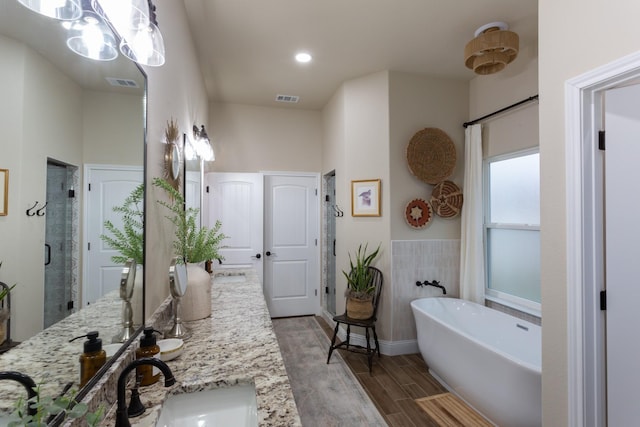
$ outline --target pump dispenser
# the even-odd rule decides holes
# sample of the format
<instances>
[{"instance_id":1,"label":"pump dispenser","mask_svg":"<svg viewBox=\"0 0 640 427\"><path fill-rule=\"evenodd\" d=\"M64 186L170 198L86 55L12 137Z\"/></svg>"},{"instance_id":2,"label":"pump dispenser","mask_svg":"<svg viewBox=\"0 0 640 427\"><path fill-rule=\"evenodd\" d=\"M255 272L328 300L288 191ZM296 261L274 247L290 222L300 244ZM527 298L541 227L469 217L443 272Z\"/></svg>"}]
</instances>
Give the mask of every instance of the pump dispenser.
<instances>
[{"instance_id":1,"label":"pump dispenser","mask_svg":"<svg viewBox=\"0 0 640 427\"><path fill-rule=\"evenodd\" d=\"M140 345L136 352L136 359L151 357L160 358L160 349L157 344L156 337L154 334L155 330L151 327L146 327L143 331L143 335L140 340ZM160 375L160 371L156 368L150 365L141 365L136 368L136 375L140 378L141 376L140 385L144 386L150 385L156 383L159 379Z\"/></svg>"},{"instance_id":2,"label":"pump dispenser","mask_svg":"<svg viewBox=\"0 0 640 427\"><path fill-rule=\"evenodd\" d=\"M80 387L84 386L106 362L106 353L102 348L102 340L98 338L99 334L97 331L92 331L84 335L76 337L70 340L70 342L80 338L87 337L88 339L84 342L83 351L79 358L80 364Z\"/></svg>"}]
</instances>

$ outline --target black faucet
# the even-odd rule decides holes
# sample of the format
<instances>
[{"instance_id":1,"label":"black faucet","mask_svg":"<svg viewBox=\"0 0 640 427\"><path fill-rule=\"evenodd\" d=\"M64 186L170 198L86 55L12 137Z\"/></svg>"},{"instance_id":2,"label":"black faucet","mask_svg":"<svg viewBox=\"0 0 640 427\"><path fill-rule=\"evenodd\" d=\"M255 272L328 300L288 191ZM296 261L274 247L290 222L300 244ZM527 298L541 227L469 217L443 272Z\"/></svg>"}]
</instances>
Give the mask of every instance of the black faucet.
<instances>
[{"instance_id":1,"label":"black faucet","mask_svg":"<svg viewBox=\"0 0 640 427\"><path fill-rule=\"evenodd\" d=\"M128 414L126 402L126 393L127 377L129 373L137 367L143 365L152 365L160 369L165 379L164 386L169 387L175 384L176 381L171 370L166 363L156 358L141 358L133 361L128 365L124 369L119 376L117 386L117 400L116 427L130 427L130 423L128 419Z\"/></svg>"},{"instance_id":2,"label":"black faucet","mask_svg":"<svg viewBox=\"0 0 640 427\"><path fill-rule=\"evenodd\" d=\"M433 286L441 289L443 293L443 295L446 295L446 290L444 286L440 285L439 281L434 280L430 282L428 281L421 282L419 281L416 282L416 286L422 287L423 286Z\"/></svg>"},{"instance_id":3,"label":"black faucet","mask_svg":"<svg viewBox=\"0 0 640 427\"><path fill-rule=\"evenodd\" d=\"M37 395L35 382L28 375L15 371L2 371L0 374L0 380L7 379L17 381L25 387L27 391L29 400ZM27 415L36 415L37 411L36 408L31 408L31 402L27 401Z\"/></svg>"}]
</instances>

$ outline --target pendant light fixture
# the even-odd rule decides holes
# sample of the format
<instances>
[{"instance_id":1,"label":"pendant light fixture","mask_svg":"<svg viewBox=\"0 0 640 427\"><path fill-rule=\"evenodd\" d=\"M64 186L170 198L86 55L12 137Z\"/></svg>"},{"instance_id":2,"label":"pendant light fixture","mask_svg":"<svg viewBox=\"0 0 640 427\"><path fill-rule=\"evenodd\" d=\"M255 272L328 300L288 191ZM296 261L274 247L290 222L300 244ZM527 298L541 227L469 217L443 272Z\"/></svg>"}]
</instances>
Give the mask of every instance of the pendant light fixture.
<instances>
[{"instance_id":1,"label":"pendant light fixture","mask_svg":"<svg viewBox=\"0 0 640 427\"><path fill-rule=\"evenodd\" d=\"M19 3L35 12L48 17L60 20L70 21L78 19L82 17L82 9L81 0L18 0Z\"/></svg>"},{"instance_id":2,"label":"pendant light fixture","mask_svg":"<svg viewBox=\"0 0 640 427\"><path fill-rule=\"evenodd\" d=\"M519 38L518 34L508 30L508 25L503 22L492 22L477 29L475 33L475 38L468 42L464 50L465 65L477 74L484 75L496 73L502 70L517 57L519 49Z\"/></svg>"}]
</instances>

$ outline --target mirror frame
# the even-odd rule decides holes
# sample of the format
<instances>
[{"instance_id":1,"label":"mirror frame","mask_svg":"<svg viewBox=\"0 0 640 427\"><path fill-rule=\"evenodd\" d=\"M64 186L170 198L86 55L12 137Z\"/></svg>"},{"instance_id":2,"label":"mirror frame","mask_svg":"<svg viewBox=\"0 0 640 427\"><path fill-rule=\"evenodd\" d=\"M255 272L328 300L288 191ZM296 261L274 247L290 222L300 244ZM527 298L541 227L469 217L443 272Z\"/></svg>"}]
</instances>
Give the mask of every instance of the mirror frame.
<instances>
[{"instance_id":1,"label":"mirror frame","mask_svg":"<svg viewBox=\"0 0 640 427\"><path fill-rule=\"evenodd\" d=\"M124 342L114 354L79 391L74 399L77 402L82 401L98 382L102 379L103 375L107 372L131 344L138 338L145 326L146 292L146 270L143 266L142 273L143 277L142 282L142 303L143 323L134 332L128 340ZM145 208L143 212L143 259L147 265L146 252L147 198L147 152L148 148L147 137L148 113L148 76L142 67L138 64L134 63L140 72L144 79L143 106L143 183L145 189L143 199L143 205ZM48 425L56 427L62 425L66 420L66 416L65 412L60 412Z\"/></svg>"}]
</instances>

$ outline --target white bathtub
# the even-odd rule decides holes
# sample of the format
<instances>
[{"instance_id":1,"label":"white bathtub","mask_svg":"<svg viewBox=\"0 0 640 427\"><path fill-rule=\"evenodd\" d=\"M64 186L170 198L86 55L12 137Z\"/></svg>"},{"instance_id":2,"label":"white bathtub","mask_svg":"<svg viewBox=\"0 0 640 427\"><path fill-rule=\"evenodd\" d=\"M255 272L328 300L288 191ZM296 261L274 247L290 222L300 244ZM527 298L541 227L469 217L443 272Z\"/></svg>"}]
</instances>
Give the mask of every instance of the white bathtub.
<instances>
[{"instance_id":1,"label":"white bathtub","mask_svg":"<svg viewBox=\"0 0 640 427\"><path fill-rule=\"evenodd\" d=\"M472 302L451 298L423 298L411 302L416 324L419 349L431 371L450 390L458 395L499 427L537 427L541 425L541 330L539 326Z\"/></svg>"}]
</instances>

